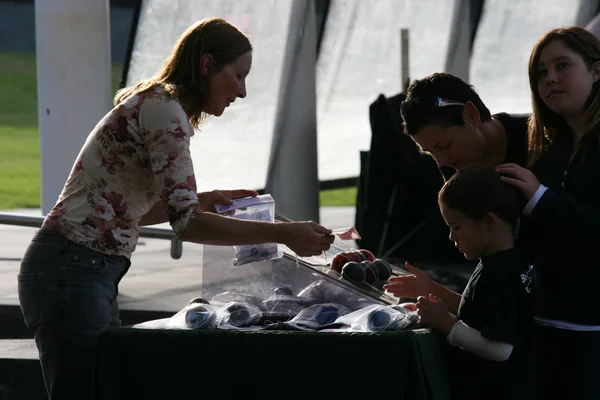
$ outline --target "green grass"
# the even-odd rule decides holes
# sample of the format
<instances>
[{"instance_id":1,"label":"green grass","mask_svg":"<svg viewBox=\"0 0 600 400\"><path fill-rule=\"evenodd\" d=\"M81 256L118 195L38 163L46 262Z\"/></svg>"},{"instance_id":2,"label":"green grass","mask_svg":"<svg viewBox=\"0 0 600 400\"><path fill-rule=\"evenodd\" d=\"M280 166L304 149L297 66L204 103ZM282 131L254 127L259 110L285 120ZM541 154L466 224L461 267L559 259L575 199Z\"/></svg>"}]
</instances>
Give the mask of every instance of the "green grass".
<instances>
[{"instance_id":1,"label":"green grass","mask_svg":"<svg viewBox=\"0 0 600 400\"><path fill-rule=\"evenodd\" d=\"M37 117L37 97L36 64L35 56L31 54L9 53L0 53L0 210L19 208L40 208L41 195L40 168L40 150ZM117 89L121 74L122 66L113 64L113 91Z\"/></svg>"},{"instance_id":2,"label":"green grass","mask_svg":"<svg viewBox=\"0 0 600 400\"><path fill-rule=\"evenodd\" d=\"M345 188L343 189L329 190L320 192L320 204L323 206L354 206L355 204L357 188Z\"/></svg>"},{"instance_id":3,"label":"green grass","mask_svg":"<svg viewBox=\"0 0 600 400\"><path fill-rule=\"evenodd\" d=\"M0 54L0 205L0 209L6 209L26 207L39 207L40 201L40 184L39 138L37 126L37 109L35 59L33 55Z\"/></svg>"},{"instance_id":4,"label":"green grass","mask_svg":"<svg viewBox=\"0 0 600 400\"><path fill-rule=\"evenodd\" d=\"M39 136L37 118L36 60L33 54L8 53L0 53L0 210L20 208L39 208L41 200L40 161ZM356 188L320 192L321 206L350 206L355 204ZM117 90L123 66L115 64L112 71L113 92Z\"/></svg>"}]
</instances>

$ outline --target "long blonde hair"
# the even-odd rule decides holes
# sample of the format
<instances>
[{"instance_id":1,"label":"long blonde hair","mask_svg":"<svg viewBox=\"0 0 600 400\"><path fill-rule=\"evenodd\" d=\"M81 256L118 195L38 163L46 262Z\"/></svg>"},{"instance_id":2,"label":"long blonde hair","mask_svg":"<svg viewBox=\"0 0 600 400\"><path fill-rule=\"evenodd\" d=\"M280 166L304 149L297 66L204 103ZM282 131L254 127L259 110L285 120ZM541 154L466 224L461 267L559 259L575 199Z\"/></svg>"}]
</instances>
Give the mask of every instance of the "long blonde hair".
<instances>
[{"instance_id":1,"label":"long blonde hair","mask_svg":"<svg viewBox=\"0 0 600 400\"><path fill-rule=\"evenodd\" d=\"M221 18L206 18L191 26L182 34L159 70L152 78L143 80L132 86L119 90L114 97L114 104L117 105L130 96L139 94L157 85L161 86L170 97L185 101L190 124L197 129L206 118L203 108L208 91L207 79L202 73L201 59L203 54L210 54L213 58L213 67L212 72L217 72L226 65L233 62L239 57L252 50L252 46L247 36L241 32L238 28Z\"/></svg>"},{"instance_id":2,"label":"long blonde hair","mask_svg":"<svg viewBox=\"0 0 600 400\"><path fill-rule=\"evenodd\" d=\"M581 27L558 28L550 31L537 41L530 55L528 69L532 101L533 112L528 122L528 145L529 153L528 166L534 165L554 141L557 130L567 127L564 117L554 112L544 103L539 94L538 89L539 76L538 67L539 59L542 51L549 43L558 40L562 41L567 48L581 56L590 71L595 63L600 61L600 41L591 33ZM571 160L581 151L585 151L591 142L600 135L600 96L599 83L594 83L589 97L585 106L585 112L578 126L581 133L575 147Z\"/></svg>"}]
</instances>

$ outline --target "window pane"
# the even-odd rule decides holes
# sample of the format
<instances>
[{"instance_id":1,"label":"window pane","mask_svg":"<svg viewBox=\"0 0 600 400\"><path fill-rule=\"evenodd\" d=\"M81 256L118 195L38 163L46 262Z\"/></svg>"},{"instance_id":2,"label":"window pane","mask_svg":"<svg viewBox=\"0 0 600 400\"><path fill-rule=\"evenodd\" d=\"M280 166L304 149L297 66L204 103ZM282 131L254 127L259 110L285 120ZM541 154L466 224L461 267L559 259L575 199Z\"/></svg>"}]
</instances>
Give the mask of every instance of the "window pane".
<instances>
[{"instance_id":1,"label":"window pane","mask_svg":"<svg viewBox=\"0 0 600 400\"><path fill-rule=\"evenodd\" d=\"M370 148L369 105L381 94L391 96L401 92L400 49L400 28L410 28L409 63L411 80L444 70L454 1L442 0L382 0L374 1L352 0L332 0L330 7L317 67L318 135L319 157L319 180L327 180L359 176L359 151Z\"/></svg>"},{"instance_id":2,"label":"window pane","mask_svg":"<svg viewBox=\"0 0 600 400\"><path fill-rule=\"evenodd\" d=\"M264 188L274 126L275 113L292 0L145 0L142 5L127 83L132 84L140 79L152 76L166 57L179 36L186 28L201 19L208 17L221 17L233 23L250 37L254 47L253 68L247 80L248 97L239 99L219 118L210 118L192 140L191 148L195 166L196 177L199 190L210 190L218 188Z\"/></svg>"}]
</instances>

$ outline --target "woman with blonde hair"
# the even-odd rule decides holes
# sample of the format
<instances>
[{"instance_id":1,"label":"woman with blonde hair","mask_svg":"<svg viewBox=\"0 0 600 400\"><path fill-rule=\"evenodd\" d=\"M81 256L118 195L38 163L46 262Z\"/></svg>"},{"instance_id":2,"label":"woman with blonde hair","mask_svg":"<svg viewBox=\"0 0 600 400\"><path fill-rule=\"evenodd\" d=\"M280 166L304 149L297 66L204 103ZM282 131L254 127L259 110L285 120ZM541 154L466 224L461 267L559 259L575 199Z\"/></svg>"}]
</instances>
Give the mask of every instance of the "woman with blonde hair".
<instances>
[{"instance_id":1,"label":"woman with blonde hair","mask_svg":"<svg viewBox=\"0 0 600 400\"><path fill-rule=\"evenodd\" d=\"M119 324L117 297L119 281L127 271L139 237L139 227L168 221L179 238L185 241L216 245L236 245L271 242L283 243L301 256L321 254L333 241L331 231L313 222L270 223L238 220L216 215L214 204L230 204L233 197L257 196L253 190L218 191L197 193L193 166L189 146L194 131L208 115L220 116L236 99L246 97L246 80L252 63L252 47L248 38L234 26L221 18L209 18L196 23L184 32L155 76L120 91L115 98L115 106L93 129L78 156L60 196L26 251L18 277L19 298L26 325L34 334L39 353L49 398L86 400L93 397L94 354L99 332L105 325Z\"/></svg>"},{"instance_id":2,"label":"woman with blonde hair","mask_svg":"<svg viewBox=\"0 0 600 400\"><path fill-rule=\"evenodd\" d=\"M505 176L504 180L520 189L528 201L523 213L522 242L531 244L534 256L536 316L536 334L538 366L538 386L542 395L562 396L573 399L600 398L600 298L596 292L600 278L600 185L600 57L600 41L592 34L579 26L552 30L539 39L534 47L529 60L529 74L533 105L533 113L529 123L529 170L513 164L500 165L497 170Z\"/></svg>"}]
</instances>

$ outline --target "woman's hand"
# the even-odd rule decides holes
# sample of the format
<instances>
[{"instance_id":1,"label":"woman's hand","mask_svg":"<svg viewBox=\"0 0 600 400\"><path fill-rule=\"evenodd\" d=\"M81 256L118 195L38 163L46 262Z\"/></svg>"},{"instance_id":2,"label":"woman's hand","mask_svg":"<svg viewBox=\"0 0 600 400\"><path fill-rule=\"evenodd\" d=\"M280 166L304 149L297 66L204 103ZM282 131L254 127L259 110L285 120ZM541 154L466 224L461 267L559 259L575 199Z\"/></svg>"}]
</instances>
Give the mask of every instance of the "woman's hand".
<instances>
[{"instance_id":1,"label":"woman's hand","mask_svg":"<svg viewBox=\"0 0 600 400\"><path fill-rule=\"evenodd\" d=\"M450 332L457 320L450 315L446 306L439 298L430 294L428 297L422 296L418 298L417 305L417 313L420 317L420 322L423 324L441 332L447 336Z\"/></svg>"},{"instance_id":2,"label":"woman's hand","mask_svg":"<svg viewBox=\"0 0 600 400\"><path fill-rule=\"evenodd\" d=\"M221 205L219 204L227 205L232 204L232 199L243 197L256 197L258 194L255 190L240 189L236 190L215 190L208 192L203 192L197 193L200 210L206 212L216 212L214 205Z\"/></svg>"},{"instance_id":3,"label":"woman's hand","mask_svg":"<svg viewBox=\"0 0 600 400\"><path fill-rule=\"evenodd\" d=\"M420 296L428 296L432 291L432 286L433 282L427 274L407 262L405 264L406 269L411 273L411 275L401 276L393 276L388 279L388 283L383 286L384 290L399 298L405 298L416 299Z\"/></svg>"},{"instance_id":4,"label":"woman's hand","mask_svg":"<svg viewBox=\"0 0 600 400\"><path fill-rule=\"evenodd\" d=\"M282 237L280 242L286 245L300 257L306 257L315 255L319 255L324 251L329 249L334 240L331 229L328 229L312 221L300 222L278 223L278 227L282 232Z\"/></svg>"},{"instance_id":5,"label":"woman's hand","mask_svg":"<svg viewBox=\"0 0 600 400\"><path fill-rule=\"evenodd\" d=\"M540 183L533 172L514 163L498 165L495 170L502 175L501 179L505 182L514 186L522 192L526 200L529 201L540 187Z\"/></svg>"}]
</instances>

